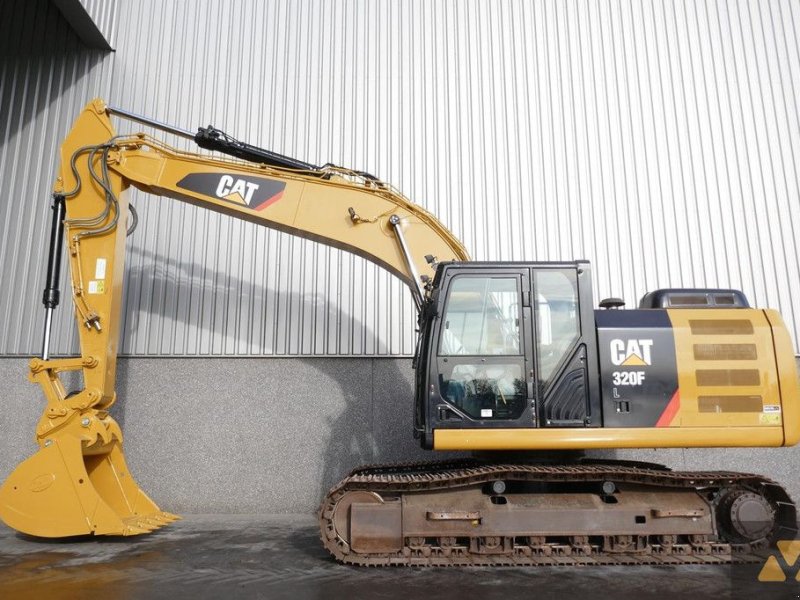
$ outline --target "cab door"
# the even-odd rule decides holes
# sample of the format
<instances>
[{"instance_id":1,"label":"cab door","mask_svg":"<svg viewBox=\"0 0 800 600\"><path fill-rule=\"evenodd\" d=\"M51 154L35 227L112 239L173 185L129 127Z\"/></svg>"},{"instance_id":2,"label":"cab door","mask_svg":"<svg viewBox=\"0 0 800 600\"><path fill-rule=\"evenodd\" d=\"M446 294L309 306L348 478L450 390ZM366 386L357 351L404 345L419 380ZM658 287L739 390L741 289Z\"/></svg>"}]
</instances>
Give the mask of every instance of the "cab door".
<instances>
[{"instance_id":1,"label":"cab door","mask_svg":"<svg viewBox=\"0 0 800 600\"><path fill-rule=\"evenodd\" d=\"M440 313L434 372L439 393L437 412L433 417L440 427L531 427L534 423L533 399L532 328L532 313L530 303L530 281L528 269L493 269L489 270L469 269L457 270L445 283L446 300Z\"/></svg>"}]
</instances>

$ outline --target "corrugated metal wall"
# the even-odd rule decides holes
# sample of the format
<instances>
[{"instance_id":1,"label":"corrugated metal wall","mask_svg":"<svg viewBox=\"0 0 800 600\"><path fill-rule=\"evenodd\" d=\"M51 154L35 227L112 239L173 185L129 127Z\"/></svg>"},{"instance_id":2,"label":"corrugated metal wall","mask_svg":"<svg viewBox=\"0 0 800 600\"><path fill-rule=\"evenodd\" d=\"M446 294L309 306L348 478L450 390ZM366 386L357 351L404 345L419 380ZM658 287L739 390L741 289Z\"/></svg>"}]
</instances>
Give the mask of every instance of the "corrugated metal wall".
<instances>
[{"instance_id":1,"label":"corrugated metal wall","mask_svg":"<svg viewBox=\"0 0 800 600\"><path fill-rule=\"evenodd\" d=\"M754 1L462 2L280 1L163 3L156 0L120 1L114 55L81 50L67 39L67 51L4 60L0 78L4 140L0 149L1 249L0 353L26 354L38 351L41 322L40 304L48 218L47 197L58 142L82 104L97 94L127 109L188 128L212 123L241 139L315 163L333 162L375 173L439 216L462 239L476 259L517 260L591 259L594 265L596 299L615 294L634 304L645 291L664 286L741 287L755 304L780 308L797 341L800 328L799 196L800 8L792 0ZM400 282L354 256L177 203L136 193L132 198L143 219L129 246L123 353L181 355L400 355L413 351L413 307ZM55 340L61 353L74 345L69 307L60 311Z\"/></svg>"},{"instance_id":2,"label":"corrugated metal wall","mask_svg":"<svg viewBox=\"0 0 800 600\"><path fill-rule=\"evenodd\" d=\"M58 143L70 129L72 121L88 97L109 94L114 54L85 47L50 0L32 0L25 2L0 2L0 321L0 354L31 354L40 352L43 317L41 301L50 225L49 197L58 156ZM62 277L62 295L65 299L59 310L57 329L60 334L58 350L62 352L77 349L77 337L70 322L71 303Z\"/></svg>"}]
</instances>

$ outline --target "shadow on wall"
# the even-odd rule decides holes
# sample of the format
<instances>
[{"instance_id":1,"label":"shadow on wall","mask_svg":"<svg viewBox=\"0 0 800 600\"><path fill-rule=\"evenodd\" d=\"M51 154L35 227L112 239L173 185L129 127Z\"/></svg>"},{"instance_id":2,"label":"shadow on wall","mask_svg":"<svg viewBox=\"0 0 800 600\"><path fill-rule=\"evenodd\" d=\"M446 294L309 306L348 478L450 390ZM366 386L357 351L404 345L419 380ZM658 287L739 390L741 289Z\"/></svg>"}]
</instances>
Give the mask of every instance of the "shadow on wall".
<instances>
[{"instance_id":1,"label":"shadow on wall","mask_svg":"<svg viewBox=\"0 0 800 600\"><path fill-rule=\"evenodd\" d=\"M247 461L269 487L283 486L284 490L273 501L278 508L287 504L290 490L296 494L296 506L304 510L317 505L329 488L358 465L444 458L421 450L413 435L413 372L410 358L334 357L327 356L291 358L270 356L228 359L204 355L212 361L211 371L235 361L236 380L217 387L216 381L198 389L194 382L171 380L165 372L152 375L160 380L161 394L165 386L174 394L142 399L141 373L131 373L125 359L119 364L117 388L119 401L112 411L124 431L149 436L136 421L125 425L129 397L137 410L130 420L143 418L151 409L142 403L167 401L164 411L179 419L186 439L217 454L204 465L190 465L196 459L177 453L167 458L175 469L182 460L185 468L214 469L223 454L228 467L217 476L229 486L238 486L236 478L246 476L239 457L256 457ZM126 290L156 290L175 300L199 292L191 287L192 273L203 273L206 281L226 281L225 289L214 289L221 302L228 298L228 290L240 290L254 307L263 307L275 291L192 262L171 262L168 269L160 269L166 258L134 248L130 253L157 267L131 267L126 274ZM187 327L188 313L176 310L176 302L155 302L146 319L135 313L126 315L126 335L137 335L144 326L153 326L153 319L177 320ZM163 369L184 377L192 358L159 359ZM287 292L282 302L314 310L318 309L314 296ZM201 320L190 325L210 332L211 320ZM225 440L236 436L238 448L225 446ZM339 315L328 307L328 322L335 322ZM140 443L133 437L127 437L129 450ZM368 327L356 323L356 328L372 336ZM252 504L234 506L236 510L250 510ZM205 397L178 397L191 392Z\"/></svg>"}]
</instances>

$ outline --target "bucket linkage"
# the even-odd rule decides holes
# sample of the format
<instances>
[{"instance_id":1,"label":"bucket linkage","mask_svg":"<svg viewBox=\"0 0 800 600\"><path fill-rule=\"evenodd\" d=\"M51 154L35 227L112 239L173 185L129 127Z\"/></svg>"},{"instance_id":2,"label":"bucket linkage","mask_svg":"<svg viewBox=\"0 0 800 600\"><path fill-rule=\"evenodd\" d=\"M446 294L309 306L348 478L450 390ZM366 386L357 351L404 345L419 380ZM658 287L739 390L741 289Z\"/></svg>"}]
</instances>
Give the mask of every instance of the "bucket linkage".
<instances>
[{"instance_id":1,"label":"bucket linkage","mask_svg":"<svg viewBox=\"0 0 800 600\"><path fill-rule=\"evenodd\" d=\"M30 379L41 384L49 400L35 433L40 449L15 469L0 488L0 517L6 524L20 532L41 537L60 537L89 534L106 535L133 535L146 533L174 521L180 517L162 511L138 486L127 467L122 447L122 434L119 426L104 408L94 408L92 394L83 392L67 398L57 372L82 368L84 360L67 358L45 361L36 358L31 361Z\"/></svg>"}]
</instances>

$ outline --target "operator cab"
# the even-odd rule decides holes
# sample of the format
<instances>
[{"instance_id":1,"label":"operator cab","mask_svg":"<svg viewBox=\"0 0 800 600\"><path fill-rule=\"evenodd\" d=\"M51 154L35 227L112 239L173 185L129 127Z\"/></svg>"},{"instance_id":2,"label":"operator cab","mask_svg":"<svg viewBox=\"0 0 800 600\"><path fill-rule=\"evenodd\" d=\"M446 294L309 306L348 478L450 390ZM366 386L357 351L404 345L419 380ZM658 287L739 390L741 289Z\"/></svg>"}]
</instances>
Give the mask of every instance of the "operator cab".
<instances>
[{"instance_id":1,"label":"operator cab","mask_svg":"<svg viewBox=\"0 0 800 600\"><path fill-rule=\"evenodd\" d=\"M417 371L415 428L425 448L432 448L433 430L445 428L462 429L560 427L591 427L600 425L599 389L590 266L586 261L543 263L497 263L491 262L445 263L438 266L429 301L420 316L420 335L415 362Z\"/></svg>"}]
</instances>

